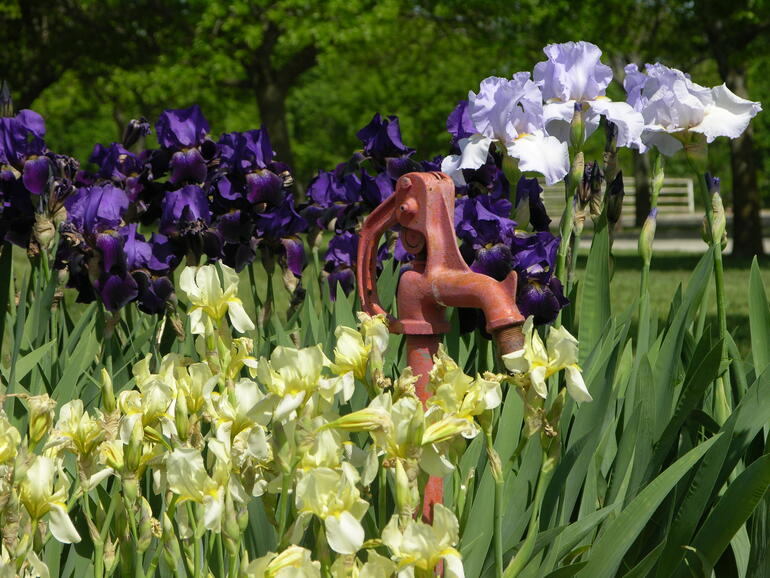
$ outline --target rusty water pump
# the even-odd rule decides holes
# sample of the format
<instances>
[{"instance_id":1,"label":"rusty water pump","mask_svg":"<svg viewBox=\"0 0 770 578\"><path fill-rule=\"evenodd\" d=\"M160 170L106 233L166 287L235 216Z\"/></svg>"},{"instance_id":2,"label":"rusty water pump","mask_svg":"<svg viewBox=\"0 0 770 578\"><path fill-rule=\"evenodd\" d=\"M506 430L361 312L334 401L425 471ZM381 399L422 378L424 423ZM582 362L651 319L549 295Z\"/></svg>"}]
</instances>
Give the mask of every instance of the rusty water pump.
<instances>
[{"instance_id":1,"label":"rusty water pump","mask_svg":"<svg viewBox=\"0 0 770 578\"><path fill-rule=\"evenodd\" d=\"M361 229L357 258L357 278L358 294L364 311L370 315L383 314L388 318L390 332L406 335L407 361L417 378L416 391L423 404L429 396L426 387L433 361L443 334L451 330L444 311L447 306L482 309L486 319L486 329L494 337L500 356L523 348L522 326L524 319L516 304L517 275L514 270L502 281L471 271L460 254L454 231L454 211L455 191L453 181L441 172L410 173L398 179L394 193L371 213ZM378 298L376 282L376 261L379 238L388 230L397 225L401 227L400 239L405 249L415 256L410 269L403 272L399 281L397 293L398 319L383 309ZM443 502L443 479L431 477L426 485L423 518L431 521L433 504Z\"/></svg>"}]
</instances>

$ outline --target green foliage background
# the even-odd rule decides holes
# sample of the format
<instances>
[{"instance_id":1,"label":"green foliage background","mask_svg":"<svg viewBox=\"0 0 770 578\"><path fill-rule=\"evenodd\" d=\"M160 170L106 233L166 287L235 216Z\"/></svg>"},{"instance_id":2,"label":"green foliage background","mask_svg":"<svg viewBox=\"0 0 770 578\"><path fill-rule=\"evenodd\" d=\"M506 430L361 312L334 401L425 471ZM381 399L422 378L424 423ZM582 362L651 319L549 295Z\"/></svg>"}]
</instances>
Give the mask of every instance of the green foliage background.
<instances>
[{"instance_id":1,"label":"green foliage background","mask_svg":"<svg viewBox=\"0 0 770 578\"><path fill-rule=\"evenodd\" d=\"M354 133L376 112L399 115L406 143L417 148L419 159L447 153L448 140L444 127L448 112L486 77L530 69L541 59L545 43L584 39L601 46L619 84L624 63L661 61L690 72L695 81L708 86L722 82L708 35L706 17L736 33L754 25L764 30L770 20L766 2L731 2L724 11L721 2L603 1L570 2L492 1L328 0L318 2L241 0L227 3L180 0L140 2L76 0L52 2L11 0L0 7L0 29L9 42L1 57L0 75L9 79L18 106L32 107L46 117L51 148L86 160L94 143L118 140L126 120L143 115L153 122L163 109L201 104L215 134L257 127L262 120L256 93L269 81L257 71L262 60L273 68L269 82L283 83L286 120L297 178L305 185L317 170L332 168L359 145ZM770 101L770 85L764 35L759 33L744 47L732 42L736 58L745 69L745 87L753 100ZM766 206L770 149L770 121L762 114L754 121L760 188ZM712 148L712 164L722 167L723 191L730 197L727 142ZM301 67L291 67L293 56L310 54ZM267 35L277 29L277 40L266 49ZM684 173L674 163L669 174Z\"/></svg>"}]
</instances>

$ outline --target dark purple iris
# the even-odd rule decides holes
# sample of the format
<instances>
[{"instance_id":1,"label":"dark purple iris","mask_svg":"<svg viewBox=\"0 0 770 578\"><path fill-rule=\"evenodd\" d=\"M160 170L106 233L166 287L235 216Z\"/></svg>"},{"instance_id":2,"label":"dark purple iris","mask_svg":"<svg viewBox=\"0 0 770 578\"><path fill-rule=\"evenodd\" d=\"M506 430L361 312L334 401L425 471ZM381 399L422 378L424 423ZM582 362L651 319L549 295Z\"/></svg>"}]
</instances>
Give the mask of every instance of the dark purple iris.
<instances>
[{"instance_id":1,"label":"dark purple iris","mask_svg":"<svg viewBox=\"0 0 770 578\"><path fill-rule=\"evenodd\" d=\"M357 136L364 146L364 155L384 163L386 158L411 155L415 150L404 145L401 139L401 134L398 117L394 116L383 117L377 112L368 125L358 131Z\"/></svg>"},{"instance_id":2,"label":"dark purple iris","mask_svg":"<svg viewBox=\"0 0 770 578\"><path fill-rule=\"evenodd\" d=\"M132 200L136 200L142 189L141 177L146 171L144 161L126 149L120 143L113 143L107 147L100 144L95 145L89 161L99 165L98 176L104 179L108 179L120 183L124 183L127 192Z\"/></svg>"},{"instance_id":3,"label":"dark purple iris","mask_svg":"<svg viewBox=\"0 0 770 578\"><path fill-rule=\"evenodd\" d=\"M394 189L393 179L387 173L381 173L373 177L362 169L361 174L361 181L362 185L361 192L361 197L368 206L369 210L373 210L393 193Z\"/></svg>"},{"instance_id":4,"label":"dark purple iris","mask_svg":"<svg viewBox=\"0 0 770 578\"><path fill-rule=\"evenodd\" d=\"M188 182L203 182L207 175L207 160L216 154L216 145L211 141L206 139L209 129L209 125L197 104L187 109L167 110L162 113L156 125L156 130L158 141L165 150L164 153L171 153L170 159L165 155L160 155L157 161L161 166L167 164L170 171L169 181L173 183Z\"/></svg>"},{"instance_id":5,"label":"dark purple iris","mask_svg":"<svg viewBox=\"0 0 770 578\"><path fill-rule=\"evenodd\" d=\"M328 274L327 280L329 287L331 299L336 300L338 283L347 295L352 291L355 283L355 268L359 238L356 234L349 231L345 231L335 235L330 241L326 252L324 269Z\"/></svg>"},{"instance_id":6,"label":"dark purple iris","mask_svg":"<svg viewBox=\"0 0 770 578\"><path fill-rule=\"evenodd\" d=\"M170 149L184 149L198 146L202 144L210 129L208 121L204 117L200 107L196 104L187 109L165 110L160 116L155 126L158 141L162 147Z\"/></svg>"},{"instance_id":7,"label":"dark purple iris","mask_svg":"<svg viewBox=\"0 0 770 578\"><path fill-rule=\"evenodd\" d=\"M26 249L30 243L32 228L35 222L35 207L32 202L29 192L24 185L21 179L17 179L10 171L0 172L0 195L2 199L2 212L0 220L0 239L7 241Z\"/></svg>"},{"instance_id":8,"label":"dark purple iris","mask_svg":"<svg viewBox=\"0 0 770 578\"><path fill-rule=\"evenodd\" d=\"M261 245L269 247L279 259L283 268L291 271L299 279L305 264L305 256L304 245L297 234L307 232L308 223L296 210L291 196L287 196L284 202L272 211L259 214L255 217L256 230L255 234Z\"/></svg>"},{"instance_id":9,"label":"dark purple iris","mask_svg":"<svg viewBox=\"0 0 770 578\"><path fill-rule=\"evenodd\" d=\"M68 219L81 233L88 234L118 227L129 204L129 200L125 191L111 184L104 184L95 186L79 188L65 200L65 207L67 211Z\"/></svg>"},{"instance_id":10,"label":"dark purple iris","mask_svg":"<svg viewBox=\"0 0 770 578\"><path fill-rule=\"evenodd\" d=\"M452 135L452 147L456 146L459 140L470 136L478 132L475 127L468 109L468 100L462 100L449 115L446 124L447 131Z\"/></svg>"},{"instance_id":11,"label":"dark purple iris","mask_svg":"<svg viewBox=\"0 0 770 578\"><path fill-rule=\"evenodd\" d=\"M28 191L34 194L40 194L45 191L53 168L51 161L46 155L47 151L43 138L45 134L45 126L42 117L33 111L29 110L22 110L14 117L0 118L0 165L5 164L12 166L21 173L23 182Z\"/></svg>"},{"instance_id":12,"label":"dark purple iris","mask_svg":"<svg viewBox=\"0 0 770 578\"><path fill-rule=\"evenodd\" d=\"M162 204L162 214L159 228L160 232L167 235L180 234L197 231L208 226L211 222L211 214L207 197L202 188L195 185L188 185L181 188L167 192Z\"/></svg>"},{"instance_id":13,"label":"dark purple iris","mask_svg":"<svg viewBox=\"0 0 770 578\"><path fill-rule=\"evenodd\" d=\"M516 222L506 217L500 216L494 209L494 200L488 195L480 195L480 196L463 199L457 206L455 213L456 219L455 228L457 236L466 243L477 249L499 243L509 245L513 242ZM458 211L460 215L457 219Z\"/></svg>"},{"instance_id":14,"label":"dark purple iris","mask_svg":"<svg viewBox=\"0 0 770 578\"><path fill-rule=\"evenodd\" d=\"M234 171L245 174L255 169L266 169L271 163L274 155L267 131L264 126L260 129L243 132L235 132L223 134L218 143L222 160Z\"/></svg>"},{"instance_id":15,"label":"dark purple iris","mask_svg":"<svg viewBox=\"0 0 770 578\"><path fill-rule=\"evenodd\" d=\"M541 195L543 190L536 178L527 178L522 176L517 183L516 192L516 208L526 205L530 223L535 231L548 231L551 220L548 216Z\"/></svg>"},{"instance_id":16,"label":"dark purple iris","mask_svg":"<svg viewBox=\"0 0 770 578\"><path fill-rule=\"evenodd\" d=\"M516 234L513 245L513 264L519 276L517 300L521 312L526 316L534 315L536 324L549 323L555 319L561 309L570 302L564 297L562 284L553 274L558 249L561 239L544 231L530 234Z\"/></svg>"}]
</instances>

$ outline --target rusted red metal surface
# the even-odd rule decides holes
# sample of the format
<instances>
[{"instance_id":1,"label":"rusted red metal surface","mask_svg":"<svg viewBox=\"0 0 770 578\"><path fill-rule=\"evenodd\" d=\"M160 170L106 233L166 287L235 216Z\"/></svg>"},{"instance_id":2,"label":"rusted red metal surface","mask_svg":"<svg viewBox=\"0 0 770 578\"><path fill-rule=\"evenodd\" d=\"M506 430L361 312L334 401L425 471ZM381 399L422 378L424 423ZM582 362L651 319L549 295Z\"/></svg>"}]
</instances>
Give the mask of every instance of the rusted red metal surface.
<instances>
[{"instance_id":1,"label":"rusted red metal surface","mask_svg":"<svg viewBox=\"0 0 770 578\"><path fill-rule=\"evenodd\" d=\"M420 377L417 383L417 393L424 404L429 395L426 389L435 354L442 337L450 328L445 312L446 306L483 309L487 323L486 329L495 339L500 355L523 348L521 328L524 319L516 304L517 273L511 272L503 282L471 271L460 254L454 231L454 184L448 176L439 172L426 173L410 173L398 179L395 192L368 216L361 231L358 251L357 286L363 310L370 314L384 314L388 317L390 331L407 335L407 359L414 373ZM415 255L410 268L402 273L397 290L398 319L383 309L378 298L376 282L376 258L379 240L384 233L399 224L401 228L401 240L406 250ZM430 478L426 490L423 517L430 522L433 504L442 502L443 488L441 478Z\"/></svg>"}]
</instances>

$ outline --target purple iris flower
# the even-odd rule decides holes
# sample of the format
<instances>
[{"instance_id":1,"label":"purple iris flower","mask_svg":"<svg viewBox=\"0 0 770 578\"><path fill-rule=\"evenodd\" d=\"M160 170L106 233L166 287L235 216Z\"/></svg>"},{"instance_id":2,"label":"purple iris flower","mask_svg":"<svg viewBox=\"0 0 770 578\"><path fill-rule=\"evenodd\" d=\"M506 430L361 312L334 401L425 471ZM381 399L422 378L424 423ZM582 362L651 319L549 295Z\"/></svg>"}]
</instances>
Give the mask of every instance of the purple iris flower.
<instances>
[{"instance_id":1,"label":"purple iris flower","mask_svg":"<svg viewBox=\"0 0 770 578\"><path fill-rule=\"evenodd\" d=\"M266 203L269 205L276 205L280 203L282 197L283 181L277 174L267 169L264 169L249 173L246 177L246 197L249 202L254 204L259 203Z\"/></svg>"},{"instance_id":2,"label":"purple iris flower","mask_svg":"<svg viewBox=\"0 0 770 578\"><path fill-rule=\"evenodd\" d=\"M354 173L346 173L346 163L341 163L332 171L320 171L310 184L307 191L310 199L319 207L327 208L337 204L350 204L361 200L361 179Z\"/></svg>"},{"instance_id":3,"label":"purple iris flower","mask_svg":"<svg viewBox=\"0 0 770 578\"><path fill-rule=\"evenodd\" d=\"M10 171L0 172L0 196L2 200L2 214L0 218L0 239L7 241L26 249L30 243L32 228L35 222L35 208L29 193L21 179L16 178Z\"/></svg>"},{"instance_id":4,"label":"purple iris flower","mask_svg":"<svg viewBox=\"0 0 770 578\"><path fill-rule=\"evenodd\" d=\"M541 195L543 190L536 178L527 178L522 176L517 183L516 194L516 206L518 207L524 203L528 205L529 220L532 226L535 231L548 231L551 220L548 216Z\"/></svg>"},{"instance_id":5,"label":"purple iris flower","mask_svg":"<svg viewBox=\"0 0 770 578\"><path fill-rule=\"evenodd\" d=\"M159 228L160 232L167 235L178 234L185 234L189 232L199 232L202 228L206 228L211 222L211 214L207 197L203 189L195 185L188 185L179 189L168 191L162 203L162 214Z\"/></svg>"},{"instance_id":6,"label":"purple iris flower","mask_svg":"<svg viewBox=\"0 0 770 578\"><path fill-rule=\"evenodd\" d=\"M120 230L123 240L123 249L126 260L126 266L128 270L145 269L158 273L165 273L169 271L173 262L172 253L167 249L168 237L155 233L149 242L145 238L138 230L138 224L132 223Z\"/></svg>"},{"instance_id":7,"label":"purple iris flower","mask_svg":"<svg viewBox=\"0 0 770 578\"><path fill-rule=\"evenodd\" d=\"M364 155L384 163L386 158L393 157L407 156L413 153L414 149L405 146L402 141L399 120L395 115L384 118L377 112L368 125L357 131L357 136L364 146Z\"/></svg>"},{"instance_id":8,"label":"purple iris flower","mask_svg":"<svg viewBox=\"0 0 770 578\"><path fill-rule=\"evenodd\" d=\"M363 168L361 174L361 181L362 185L361 192L361 197L368 206L369 210L374 209L393 193L394 187L392 178L387 173L381 173L373 177L366 172Z\"/></svg>"},{"instance_id":9,"label":"purple iris flower","mask_svg":"<svg viewBox=\"0 0 770 578\"><path fill-rule=\"evenodd\" d=\"M299 279L305 264L305 256L304 245L297 234L307 232L308 222L295 210L292 196L287 196L283 204L272 211L256 215L256 235L262 245L270 247L277 255L283 268L288 268Z\"/></svg>"},{"instance_id":10,"label":"purple iris flower","mask_svg":"<svg viewBox=\"0 0 770 578\"><path fill-rule=\"evenodd\" d=\"M424 160L420 162L421 166L421 172L441 172L441 164L444 158L444 155L438 155L431 160Z\"/></svg>"},{"instance_id":11,"label":"purple iris flower","mask_svg":"<svg viewBox=\"0 0 770 578\"><path fill-rule=\"evenodd\" d=\"M113 143L106 147L100 144L95 145L89 161L97 164L100 168L98 176L102 178L124 183L127 191L132 200L135 200L142 189L141 176L146 172L144 161L137 156L127 150L120 143Z\"/></svg>"},{"instance_id":12,"label":"purple iris flower","mask_svg":"<svg viewBox=\"0 0 770 578\"><path fill-rule=\"evenodd\" d=\"M556 256L561 239L545 231L529 234L516 234L513 245L513 264L519 275L519 281L517 293L517 303L522 313L526 316L533 315L537 324L548 323L554 320L561 309L570 302L564 297L562 283L552 274L555 266Z\"/></svg>"},{"instance_id":13,"label":"purple iris flower","mask_svg":"<svg viewBox=\"0 0 770 578\"><path fill-rule=\"evenodd\" d=\"M196 104L186 109L166 110L160 115L155 127L158 141L162 147L170 149L184 149L198 146L203 143L210 129L208 122L205 118L199 106Z\"/></svg>"},{"instance_id":14,"label":"purple iris flower","mask_svg":"<svg viewBox=\"0 0 770 578\"><path fill-rule=\"evenodd\" d=\"M355 268L359 239L358 235L349 231L344 231L337 234L330 240L325 257L325 270L328 274L327 280L329 284L330 296L332 300L336 300L338 283L347 295L352 291L355 284Z\"/></svg>"},{"instance_id":15,"label":"purple iris flower","mask_svg":"<svg viewBox=\"0 0 770 578\"><path fill-rule=\"evenodd\" d=\"M327 228L332 221L336 220L335 228L339 231L351 227L361 211L362 189L362 178L353 172L348 172L348 163L341 163L332 171L321 171L311 183L308 188L308 193L311 203L302 210L303 215L317 227L321 229ZM373 192L370 188L366 193L371 197Z\"/></svg>"},{"instance_id":16,"label":"purple iris flower","mask_svg":"<svg viewBox=\"0 0 770 578\"><path fill-rule=\"evenodd\" d=\"M127 148L131 148L139 139L148 135L151 133L151 125L143 116L138 119L131 119L127 124L124 130L122 138L122 144Z\"/></svg>"},{"instance_id":17,"label":"purple iris flower","mask_svg":"<svg viewBox=\"0 0 770 578\"><path fill-rule=\"evenodd\" d=\"M141 311L151 314L159 314L165 310L166 303L173 299L174 293L173 283L167 276L176 264L173 255L170 250L168 239L162 235L154 234L149 242L137 230L137 224L131 224L121 230L126 267L130 274L119 277L126 286L121 294L131 294L135 285L137 290L136 295L137 305ZM117 287L118 279L112 279L112 286Z\"/></svg>"},{"instance_id":18,"label":"purple iris flower","mask_svg":"<svg viewBox=\"0 0 770 578\"><path fill-rule=\"evenodd\" d=\"M172 153L168 163L170 170L169 182L173 183L186 182L203 182L207 175L207 158L211 158L216 152L216 145L211 141L206 139L209 129L209 125L197 104L187 109L167 110L161 114L156 125L157 138L162 147Z\"/></svg>"},{"instance_id":19,"label":"purple iris flower","mask_svg":"<svg viewBox=\"0 0 770 578\"><path fill-rule=\"evenodd\" d=\"M478 132L474 124L468 109L468 101L464 100L459 102L448 118L446 124L447 131L452 135L452 146L455 147L460 139L466 138Z\"/></svg>"},{"instance_id":20,"label":"purple iris flower","mask_svg":"<svg viewBox=\"0 0 770 578\"><path fill-rule=\"evenodd\" d=\"M461 212L459 220L456 213L455 231L459 238L476 249L499 243L509 245L513 242L516 222L506 217L502 217L493 210L494 202L489 195L482 195L465 199L459 205Z\"/></svg>"},{"instance_id":21,"label":"purple iris flower","mask_svg":"<svg viewBox=\"0 0 770 578\"><path fill-rule=\"evenodd\" d=\"M12 166L21 173L24 185L32 194L42 194L45 190L53 169L51 161L46 155L47 151L43 138L45 134L45 126L42 117L33 111L29 110L22 110L14 117L0 118L0 165L5 164Z\"/></svg>"},{"instance_id":22,"label":"purple iris flower","mask_svg":"<svg viewBox=\"0 0 770 578\"><path fill-rule=\"evenodd\" d=\"M137 284L133 277L127 274L105 274L93 284L107 310L114 312L117 311L136 299L139 293Z\"/></svg>"},{"instance_id":23,"label":"purple iris flower","mask_svg":"<svg viewBox=\"0 0 770 578\"><path fill-rule=\"evenodd\" d=\"M111 184L104 184L95 186L79 188L65 200L65 207L67 211L69 221L82 233L92 233L118 227L129 204L129 200L125 191Z\"/></svg>"},{"instance_id":24,"label":"purple iris flower","mask_svg":"<svg viewBox=\"0 0 770 578\"><path fill-rule=\"evenodd\" d=\"M263 125L260 129L243 132L224 133L218 142L221 158L233 171L245 173L255 169L266 169L272 161L274 153L266 130Z\"/></svg>"},{"instance_id":25,"label":"purple iris flower","mask_svg":"<svg viewBox=\"0 0 770 578\"><path fill-rule=\"evenodd\" d=\"M408 157L392 157L387 159L385 172L394 182L404 175L413 172L423 172L422 165Z\"/></svg>"}]
</instances>

